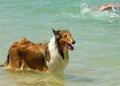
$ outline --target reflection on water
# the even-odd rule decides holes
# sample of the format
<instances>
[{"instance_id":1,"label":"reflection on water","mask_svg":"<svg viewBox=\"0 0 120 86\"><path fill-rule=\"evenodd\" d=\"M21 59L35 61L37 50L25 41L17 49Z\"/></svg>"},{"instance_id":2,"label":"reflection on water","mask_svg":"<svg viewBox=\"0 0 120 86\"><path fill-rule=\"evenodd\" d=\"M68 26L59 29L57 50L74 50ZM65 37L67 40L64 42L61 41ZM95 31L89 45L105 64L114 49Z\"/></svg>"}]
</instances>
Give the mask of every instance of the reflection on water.
<instances>
[{"instance_id":1,"label":"reflection on water","mask_svg":"<svg viewBox=\"0 0 120 86\"><path fill-rule=\"evenodd\" d=\"M84 83L91 83L95 81L95 79L88 76L75 75L72 73L59 74L45 73L40 73L33 71L21 71L7 70L1 69L0 72L1 70L0 75L4 74L3 75L3 77L0 77L0 78L2 81L0 81L0 86L67 86L65 85L70 86L74 86L72 85L78 86L78 83L81 83L81 85ZM2 80L3 79L5 78L7 80Z\"/></svg>"},{"instance_id":2,"label":"reflection on water","mask_svg":"<svg viewBox=\"0 0 120 86\"><path fill-rule=\"evenodd\" d=\"M37 73L33 71L18 71L20 72L16 71L7 70L6 75L7 73L7 76L10 80L11 82L17 84L14 86L64 86L64 81L65 79L63 75L59 74L44 73ZM13 86L13 84L11 85Z\"/></svg>"}]
</instances>

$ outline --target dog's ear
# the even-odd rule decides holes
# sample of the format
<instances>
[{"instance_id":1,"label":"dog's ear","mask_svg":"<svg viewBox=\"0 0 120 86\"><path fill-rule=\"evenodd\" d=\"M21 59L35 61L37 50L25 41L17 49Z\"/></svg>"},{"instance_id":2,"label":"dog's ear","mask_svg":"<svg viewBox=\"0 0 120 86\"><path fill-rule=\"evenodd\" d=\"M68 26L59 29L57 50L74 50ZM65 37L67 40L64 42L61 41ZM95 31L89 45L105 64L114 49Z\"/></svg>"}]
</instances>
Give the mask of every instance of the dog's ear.
<instances>
[{"instance_id":1,"label":"dog's ear","mask_svg":"<svg viewBox=\"0 0 120 86\"><path fill-rule=\"evenodd\" d=\"M53 28L52 30L57 40L58 39L60 38L60 36L59 34L57 30L56 32Z\"/></svg>"},{"instance_id":2,"label":"dog's ear","mask_svg":"<svg viewBox=\"0 0 120 86\"><path fill-rule=\"evenodd\" d=\"M57 34L57 30L56 32L53 28L52 30L55 36Z\"/></svg>"}]
</instances>

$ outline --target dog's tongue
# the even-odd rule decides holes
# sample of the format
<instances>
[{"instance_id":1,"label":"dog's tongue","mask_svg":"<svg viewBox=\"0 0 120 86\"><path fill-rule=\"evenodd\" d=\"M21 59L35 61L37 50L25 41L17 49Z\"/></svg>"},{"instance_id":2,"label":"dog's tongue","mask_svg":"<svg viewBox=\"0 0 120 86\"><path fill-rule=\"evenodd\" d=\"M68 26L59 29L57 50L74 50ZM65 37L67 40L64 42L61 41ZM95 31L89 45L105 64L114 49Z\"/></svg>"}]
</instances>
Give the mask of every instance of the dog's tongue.
<instances>
[{"instance_id":1,"label":"dog's tongue","mask_svg":"<svg viewBox=\"0 0 120 86\"><path fill-rule=\"evenodd\" d=\"M70 50L74 50L74 47L70 44L66 44L66 47Z\"/></svg>"}]
</instances>

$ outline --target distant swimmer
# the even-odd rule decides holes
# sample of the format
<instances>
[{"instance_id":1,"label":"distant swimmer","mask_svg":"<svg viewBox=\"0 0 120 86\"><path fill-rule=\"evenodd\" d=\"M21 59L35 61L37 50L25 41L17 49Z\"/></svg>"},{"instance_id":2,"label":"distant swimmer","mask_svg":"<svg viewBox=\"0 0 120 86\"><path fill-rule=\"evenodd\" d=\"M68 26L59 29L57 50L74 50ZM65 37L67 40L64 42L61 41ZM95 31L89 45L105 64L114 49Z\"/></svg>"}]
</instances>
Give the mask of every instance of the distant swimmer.
<instances>
[{"instance_id":1,"label":"distant swimmer","mask_svg":"<svg viewBox=\"0 0 120 86\"><path fill-rule=\"evenodd\" d=\"M109 4L101 6L99 10L102 11L110 11L108 10L116 11L120 11L120 4Z\"/></svg>"}]
</instances>

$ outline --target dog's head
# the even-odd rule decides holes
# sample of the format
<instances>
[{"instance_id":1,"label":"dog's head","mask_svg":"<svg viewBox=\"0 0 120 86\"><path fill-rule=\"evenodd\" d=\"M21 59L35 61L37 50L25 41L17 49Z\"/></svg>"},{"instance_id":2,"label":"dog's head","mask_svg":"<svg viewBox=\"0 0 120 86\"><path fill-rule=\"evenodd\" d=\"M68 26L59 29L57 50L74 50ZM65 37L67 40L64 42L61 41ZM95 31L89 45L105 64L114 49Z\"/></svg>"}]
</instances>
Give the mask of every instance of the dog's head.
<instances>
[{"instance_id":1,"label":"dog's head","mask_svg":"<svg viewBox=\"0 0 120 86\"><path fill-rule=\"evenodd\" d=\"M72 37L71 33L69 31L65 30L56 30L58 31L53 30L53 32L55 36L55 38L59 46L62 46L64 48L65 47L69 49L70 50L74 50L74 46L73 48L72 44L75 44L75 41Z\"/></svg>"}]
</instances>

